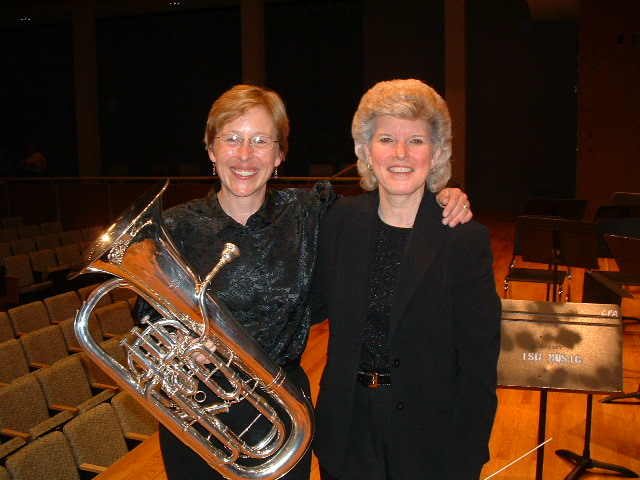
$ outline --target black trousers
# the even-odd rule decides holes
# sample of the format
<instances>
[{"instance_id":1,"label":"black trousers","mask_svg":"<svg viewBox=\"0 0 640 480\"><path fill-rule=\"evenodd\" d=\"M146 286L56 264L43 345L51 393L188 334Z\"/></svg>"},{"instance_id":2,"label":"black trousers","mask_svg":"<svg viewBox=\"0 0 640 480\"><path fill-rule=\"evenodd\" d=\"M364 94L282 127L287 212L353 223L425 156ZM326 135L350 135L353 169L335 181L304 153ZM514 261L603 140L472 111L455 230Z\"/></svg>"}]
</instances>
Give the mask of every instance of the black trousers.
<instances>
[{"instance_id":1,"label":"black trousers","mask_svg":"<svg viewBox=\"0 0 640 480\"><path fill-rule=\"evenodd\" d=\"M225 479L222 475L215 471L197 454L176 437L161 424L160 429L160 445L168 480L206 480ZM288 480L309 480L311 470L312 452L310 447L306 454L293 469L282 478ZM252 409L243 409L242 404L238 404L239 409L232 409L228 419L224 419L225 423L232 424L246 425L253 417L256 412ZM310 386L308 378L302 367L298 366L286 375L290 379L310 397ZM269 427L265 425L265 430Z\"/></svg>"},{"instance_id":2,"label":"black trousers","mask_svg":"<svg viewBox=\"0 0 640 480\"><path fill-rule=\"evenodd\" d=\"M403 475L406 465L399 460L401 452L397 441L399 430L394 421L397 417L390 386L382 385L377 388L371 388L358 384L356 388L355 401L347 451L341 472L327 473L320 460L320 471L322 480L414 480L419 479L442 480L479 480L483 464L469 465L465 471L460 465L453 465L449 467L439 466L442 471L431 470L422 472L418 477L414 473L409 476ZM414 466L408 470L414 472L418 469ZM431 454L425 450L424 455Z\"/></svg>"},{"instance_id":3,"label":"black trousers","mask_svg":"<svg viewBox=\"0 0 640 480\"><path fill-rule=\"evenodd\" d=\"M320 463L321 479L326 480L398 480L402 478L400 471L398 448L396 438L396 426L394 421L396 417L393 406L391 385L382 385L377 388L371 388L358 384L356 388L356 398L348 446L343 469L339 476L333 476L324 470Z\"/></svg>"}]
</instances>

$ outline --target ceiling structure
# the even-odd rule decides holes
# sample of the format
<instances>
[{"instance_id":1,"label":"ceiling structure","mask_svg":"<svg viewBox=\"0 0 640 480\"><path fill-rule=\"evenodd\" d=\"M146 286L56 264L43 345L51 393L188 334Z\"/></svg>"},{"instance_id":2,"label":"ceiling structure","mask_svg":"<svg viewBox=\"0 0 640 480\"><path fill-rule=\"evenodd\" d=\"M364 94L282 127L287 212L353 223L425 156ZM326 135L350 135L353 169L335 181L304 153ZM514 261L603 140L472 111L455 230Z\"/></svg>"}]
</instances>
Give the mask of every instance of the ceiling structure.
<instances>
[{"instance_id":1,"label":"ceiling structure","mask_svg":"<svg viewBox=\"0 0 640 480\"><path fill-rule=\"evenodd\" d=\"M96 18L141 15L155 13L162 13L174 11L199 9L223 6L239 5L240 0L3 0L0 10L0 28L11 28L46 24L70 22L72 9L77 5L85 5L93 3ZM545 21L578 18L579 6L579 0L527 0L533 20ZM265 0L265 2L282 1L288 0Z\"/></svg>"}]
</instances>

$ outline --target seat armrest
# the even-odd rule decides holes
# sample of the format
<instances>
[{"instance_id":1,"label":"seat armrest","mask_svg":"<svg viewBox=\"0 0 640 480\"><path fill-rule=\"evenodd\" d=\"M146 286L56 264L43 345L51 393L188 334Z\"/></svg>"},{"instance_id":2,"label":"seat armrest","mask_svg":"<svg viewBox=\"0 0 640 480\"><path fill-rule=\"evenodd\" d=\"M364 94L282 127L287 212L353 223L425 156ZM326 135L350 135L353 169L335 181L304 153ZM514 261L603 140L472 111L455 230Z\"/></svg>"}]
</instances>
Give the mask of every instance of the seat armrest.
<instances>
[{"instance_id":1,"label":"seat armrest","mask_svg":"<svg viewBox=\"0 0 640 480\"><path fill-rule=\"evenodd\" d=\"M7 437L17 438L21 438L25 440L25 441L29 441L31 437L32 436L28 433L10 429L6 428L2 428L1 430L0 428L0 435Z\"/></svg>"},{"instance_id":2,"label":"seat armrest","mask_svg":"<svg viewBox=\"0 0 640 480\"><path fill-rule=\"evenodd\" d=\"M20 277L13 275L5 275L5 286L7 298L10 303L15 304L19 304L20 302L19 296L20 290L19 283Z\"/></svg>"},{"instance_id":3,"label":"seat armrest","mask_svg":"<svg viewBox=\"0 0 640 480\"><path fill-rule=\"evenodd\" d=\"M115 390L104 390L90 399L78 405L78 409L82 412L90 409L99 404L107 401L116 394Z\"/></svg>"},{"instance_id":4,"label":"seat armrest","mask_svg":"<svg viewBox=\"0 0 640 480\"><path fill-rule=\"evenodd\" d=\"M101 390L109 390L107 389L113 390L117 392L120 388L116 385L107 384L95 382L90 384L92 389Z\"/></svg>"},{"instance_id":5,"label":"seat armrest","mask_svg":"<svg viewBox=\"0 0 640 480\"><path fill-rule=\"evenodd\" d=\"M76 415L80 412L80 409L77 407L59 404L51 404L50 403L49 408L50 409L57 412L62 412L67 411L71 413L75 416Z\"/></svg>"},{"instance_id":6,"label":"seat armrest","mask_svg":"<svg viewBox=\"0 0 640 480\"><path fill-rule=\"evenodd\" d=\"M47 271L43 270L38 270L34 269L33 272L34 281L35 283L39 283L43 282L47 280Z\"/></svg>"},{"instance_id":7,"label":"seat armrest","mask_svg":"<svg viewBox=\"0 0 640 480\"><path fill-rule=\"evenodd\" d=\"M48 364L38 362L29 362L29 366L32 370L36 370L47 367L51 366Z\"/></svg>"},{"instance_id":8,"label":"seat armrest","mask_svg":"<svg viewBox=\"0 0 640 480\"><path fill-rule=\"evenodd\" d=\"M107 470L108 467L101 466L87 463L81 463L78 467L79 470L96 473L101 473Z\"/></svg>"},{"instance_id":9,"label":"seat armrest","mask_svg":"<svg viewBox=\"0 0 640 480\"><path fill-rule=\"evenodd\" d=\"M49 280L57 284L62 284L66 282L68 273L70 268L66 266L56 266L58 267L53 267L46 270L45 275L45 280Z\"/></svg>"},{"instance_id":10,"label":"seat armrest","mask_svg":"<svg viewBox=\"0 0 640 480\"><path fill-rule=\"evenodd\" d=\"M116 394L120 391L119 387L113 385L103 384L97 384L93 383L95 384L91 384L91 389L94 396L101 394L106 391L109 392L109 398Z\"/></svg>"},{"instance_id":11,"label":"seat armrest","mask_svg":"<svg viewBox=\"0 0 640 480\"><path fill-rule=\"evenodd\" d=\"M125 434L125 438L133 440L138 442L142 442L148 439L150 436L148 435L132 432Z\"/></svg>"},{"instance_id":12,"label":"seat armrest","mask_svg":"<svg viewBox=\"0 0 640 480\"><path fill-rule=\"evenodd\" d=\"M68 411L62 411L54 416L30 429L29 433L33 439L34 439L58 428L74 417L72 413Z\"/></svg>"}]
</instances>

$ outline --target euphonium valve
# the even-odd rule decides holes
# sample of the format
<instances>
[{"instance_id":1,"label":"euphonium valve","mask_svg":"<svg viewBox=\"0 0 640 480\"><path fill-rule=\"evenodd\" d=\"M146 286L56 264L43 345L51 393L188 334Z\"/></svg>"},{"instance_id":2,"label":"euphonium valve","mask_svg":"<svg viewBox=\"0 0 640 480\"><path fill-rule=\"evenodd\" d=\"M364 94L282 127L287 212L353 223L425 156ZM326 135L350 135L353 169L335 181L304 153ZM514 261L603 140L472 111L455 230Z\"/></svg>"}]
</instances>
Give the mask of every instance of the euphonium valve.
<instances>
[{"instance_id":1,"label":"euphonium valve","mask_svg":"<svg viewBox=\"0 0 640 480\"><path fill-rule=\"evenodd\" d=\"M157 184L135 202L88 248L83 260L73 267L72 277L87 271L107 272L115 277L96 288L78 312L75 328L79 342L88 355L115 380L120 387L131 394L174 434L224 476L232 480L249 479L275 479L281 477L299 461L309 447L314 427L313 411L309 399L286 376L283 370L276 365L208 288L219 272L241 252L234 245L227 244L219 262L204 280L200 280L179 254L165 228L161 213L161 196L168 184L167 180ZM109 355L90 334L88 326L90 315L100 300L112 290L121 287L131 288L162 315L160 320L142 319L142 325L120 340L127 357L123 364ZM251 421L239 425L232 412L234 408L250 409Z\"/></svg>"}]
</instances>

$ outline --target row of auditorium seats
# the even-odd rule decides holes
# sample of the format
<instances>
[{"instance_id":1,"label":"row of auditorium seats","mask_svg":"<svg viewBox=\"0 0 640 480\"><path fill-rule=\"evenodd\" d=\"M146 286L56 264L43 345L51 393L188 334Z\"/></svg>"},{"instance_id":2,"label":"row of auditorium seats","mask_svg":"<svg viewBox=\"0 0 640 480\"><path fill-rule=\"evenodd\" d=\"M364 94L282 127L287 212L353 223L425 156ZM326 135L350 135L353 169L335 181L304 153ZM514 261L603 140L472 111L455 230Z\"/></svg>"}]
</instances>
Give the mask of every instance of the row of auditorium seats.
<instances>
[{"instance_id":1,"label":"row of auditorium seats","mask_svg":"<svg viewBox=\"0 0 640 480\"><path fill-rule=\"evenodd\" d=\"M28 373L35 369L44 368L67 356L80 351L80 346L75 335L73 319L69 319L59 324L49 325L30 332L18 338L10 339L0 343L0 382L6 383L17 377ZM90 323L90 332L95 341L102 341L113 338L120 338L133 328L133 321L127 309L126 302L119 302L95 310L96 315ZM104 331L108 328L123 333L117 334Z\"/></svg>"},{"instance_id":2,"label":"row of auditorium seats","mask_svg":"<svg viewBox=\"0 0 640 480\"><path fill-rule=\"evenodd\" d=\"M55 235L62 234L66 231L63 227L61 221L44 222L46 223L25 225L20 217L12 217L15 218L19 218L20 222L7 222L8 219L2 219L0 230L0 241L9 241L22 239L35 238L48 235Z\"/></svg>"},{"instance_id":3,"label":"row of auditorium seats","mask_svg":"<svg viewBox=\"0 0 640 480\"><path fill-rule=\"evenodd\" d=\"M51 297L10 309L6 312L0 312L0 385L5 384L35 369L50 365L71 354L81 351L74 329L75 315L81 304L80 296L74 291ZM122 293L112 297L119 290L115 290L102 299L99 305L92 313L89 319L89 327L92 337L97 341L121 337L131 331L134 325L131 309L137 297L134 295ZM121 299L129 295L126 301ZM91 286L82 290L90 290Z\"/></svg>"},{"instance_id":4,"label":"row of auditorium seats","mask_svg":"<svg viewBox=\"0 0 640 480\"><path fill-rule=\"evenodd\" d=\"M54 249L61 246L75 244L85 246L95 239L103 230L103 226L93 226L81 229L65 230L59 220L40 224L24 225L21 217L1 218L0 225L6 227L0 229L0 257L29 253L37 250ZM7 227L4 225L14 225L19 223L20 226Z\"/></svg>"},{"instance_id":5,"label":"row of auditorium seats","mask_svg":"<svg viewBox=\"0 0 640 480\"><path fill-rule=\"evenodd\" d=\"M101 227L94 227L81 230L68 231L58 234L50 234L32 238L4 241L0 241L0 264L4 263L3 259L7 257L24 254L28 254L43 250L50 250L63 252L71 246L78 248L82 251L92 242L101 231Z\"/></svg>"},{"instance_id":6,"label":"row of auditorium seats","mask_svg":"<svg viewBox=\"0 0 640 480\"><path fill-rule=\"evenodd\" d=\"M74 318L81 305L88 297L98 284L84 286L76 291L68 291L39 300L11 308L4 312L0 312L0 342L8 339L17 338L41 328L55 324L62 325ZM125 288L119 288L111 291L101 299L92 315L97 320L97 314L104 318L102 307L108 306L115 312L120 311L125 316L130 316L126 309L125 304L130 307L134 306L137 296L133 291ZM119 308L114 308L112 304L116 304Z\"/></svg>"},{"instance_id":7,"label":"row of auditorium seats","mask_svg":"<svg viewBox=\"0 0 640 480\"><path fill-rule=\"evenodd\" d=\"M111 378L95 364L85 352L79 352L59 359L52 363L13 379L0 387L0 435L19 436L27 440L37 437L29 432L37 426L36 431L40 432L46 426L38 424L61 411L67 411L76 415L111 397L120 389ZM120 342L124 338L131 342L134 334L127 334L121 338L115 338L99 342L101 347L119 362L126 363L126 354ZM6 362L8 358L3 358L1 362ZM46 404L46 409L41 407Z\"/></svg>"},{"instance_id":8,"label":"row of auditorium seats","mask_svg":"<svg viewBox=\"0 0 640 480\"><path fill-rule=\"evenodd\" d=\"M86 247L102 231L102 227L97 226L80 230L49 234L34 238L28 238L0 243L0 272L1 276L0 289L6 296L6 301L10 304L19 304L27 302L60 292L78 288L105 279L104 275L94 274L84 275L70 281L66 278L71 266L82 258L83 251Z\"/></svg>"},{"instance_id":9,"label":"row of auditorium seats","mask_svg":"<svg viewBox=\"0 0 640 480\"><path fill-rule=\"evenodd\" d=\"M79 292L73 291L46 298L41 302L36 302L0 312L0 324L8 324L14 337L0 342L0 415L0 465L0 478L40 480L90 478L102 472L132 448L157 430L158 423L129 393L119 390L114 381L92 361L85 352L80 351L73 329L73 320L81 302L95 286L89 286ZM106 295L92 314L92 335L105 351L119 362L126 363L126 355L120 343L123 336L132 338L130 331L133 325L131 310L136 298L135 293L126 289L117 289ZM45 354L46 363L32 362L27 351L32 338L40 337L39 342ZM118 334L109 332L115 318Z\"/></svg>"},{"instance_id":10,"label":"row of auditorium seats","mask_svg":"<svg viewBox=\"0 0 640 480\"><path fill-rule=\"evenodd\" d=\"M105 470L134 447L158 430L158 421L150 414L127 392L106 389L72 408L47 403L49 393L38 379L28 376L0 390L0 417L3 427L0 432L6 435L0 448L0 456L11 479L48 480L79 478L91 478ZM20 416L24 425L27 419L37 423L25 432L17 432L3 426ZM76 390L83 384L79 375L76 383L64 382L68 390ZM51 438L56 438L57 448L51 449ZM23 401L24 395L32 395L35 400ZM20 412L10 406L21 405Z\"/></svg>"},{"instance_id":11,"label":"row of auditorium seats","mask_svg":"<svg viewBox=\"0 0 640 480\"><path fill-rule=\"evenodd\" d=\"M13 228L18 228L24 226L25 224L24 220L22 216L13 216L11 217L4 217L0 219L0 227L4 229Z\"/></svg>"},{"instance_id":12,"label":"row of auditorium seats","mask_svg":"<svg viewBox=\"0 0 640 480\"><path fill-rule=\"evenodd\" d=\"M4 290L6 294L6 300L9 304L16 305L22 304L49 296L79 288L106 279L106 275L93 272L79 276L71 280L67 277L72 266L82 258L82 253L78 245L69 245L64 247L59 247L58 251L45 250L4 258Z\"/></svg>"},{"instance_id":13,"label":"row of auditorium seats","mask_svg":"<svg viewBox=\"0 0 640 480\"><path fill-rule=\"evenodd\" d=\"M125 435L117 407L119 400L118 395L127 395L124 391L113 398L111 403L102 403L65 424L61 430L55 430L22 447L7 457L4 467L0 466L0 480L81 480L98 475L131 450L127 441L131 436ZM134 435L139 438L147 435Z\"/></svg>"},{"instance_id":14,"label":"row of auditorium seats","mask_svg":"<svg viewBox=\"0 0 640 480\"><path fill-rule=\"evenodd\" d=\"M5 232L5 240L0 239L4 251L8 251L10 255L14 255L33 252L37 250L52 249L65 245L76 244L85 246L95 239L97 235L101 233L101 227L94 227L82 230L71 230L60 233L55 233L20 239L11 239Z\"/></svg>"}]
</instances>

